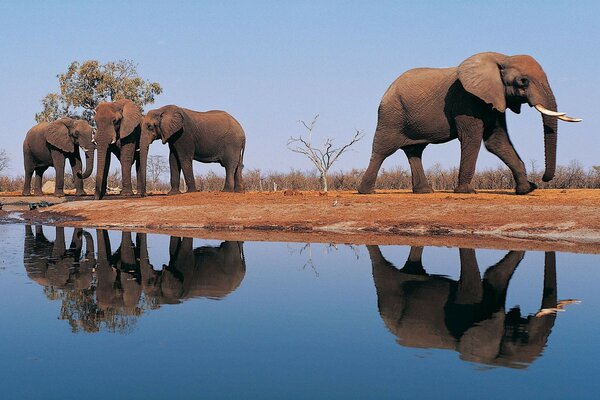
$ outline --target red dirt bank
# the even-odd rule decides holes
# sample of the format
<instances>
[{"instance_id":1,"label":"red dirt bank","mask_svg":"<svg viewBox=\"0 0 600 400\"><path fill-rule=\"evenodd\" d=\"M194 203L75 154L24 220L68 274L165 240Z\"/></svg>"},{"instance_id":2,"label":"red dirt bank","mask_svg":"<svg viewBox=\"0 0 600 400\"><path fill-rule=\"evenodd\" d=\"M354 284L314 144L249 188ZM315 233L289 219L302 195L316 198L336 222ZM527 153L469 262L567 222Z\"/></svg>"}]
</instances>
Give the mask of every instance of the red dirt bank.
<instances>
[{"instance_id":1,"label":"red dirt bank","mask_svg":"<svg viewBox=\"0 0 600 400\"><path fill-rule=\"evenodd\" d=\"M242 193L201 192L170 196L156 195L143 198L121 198L117 196L100 201L69 201L46 208L25 213L27 218L68 226L99 227L141 231L158 231L181 235L226 239L291 241L431 245L574 251L600 253L600 190L537 190L528 196L516 196L508 191L481 192L476 195L461 195L448 192L439 192L428 195L415 195L407 191L384 191L371 195L359 195L354 192L331 192L325 195L317 192L256 192Z\"/></svg>"}]
</instances>

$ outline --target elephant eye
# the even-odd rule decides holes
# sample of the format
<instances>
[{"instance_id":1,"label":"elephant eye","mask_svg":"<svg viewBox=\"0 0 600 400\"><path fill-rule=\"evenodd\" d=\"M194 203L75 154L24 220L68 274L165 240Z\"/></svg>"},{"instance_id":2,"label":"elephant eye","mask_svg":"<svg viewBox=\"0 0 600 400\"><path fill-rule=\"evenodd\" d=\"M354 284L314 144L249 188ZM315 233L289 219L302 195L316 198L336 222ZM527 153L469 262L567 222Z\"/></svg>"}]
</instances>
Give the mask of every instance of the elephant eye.
<instances>
[{"instance_id":1,"label":"elephant eye","mask_svg":"<svg viewBox=\"0 0 600 400\"><path fill-rule=\"evenodd\" d=\"M522 88L527 88L529 85L529 79L525 77L520 77L522 78L517 78L517 86L521 87Z\"/></svg>"},{"instance_id":2,"label":"elephant eye","mask_svg":"<svg viewBox=\"0 0 600 400\"><path fill-rule=\"evenodd\" d=\"M147 128L148 130L152 131L153 130L153 126L149 124L148 123Z\"/></svg>"}]
</instances>

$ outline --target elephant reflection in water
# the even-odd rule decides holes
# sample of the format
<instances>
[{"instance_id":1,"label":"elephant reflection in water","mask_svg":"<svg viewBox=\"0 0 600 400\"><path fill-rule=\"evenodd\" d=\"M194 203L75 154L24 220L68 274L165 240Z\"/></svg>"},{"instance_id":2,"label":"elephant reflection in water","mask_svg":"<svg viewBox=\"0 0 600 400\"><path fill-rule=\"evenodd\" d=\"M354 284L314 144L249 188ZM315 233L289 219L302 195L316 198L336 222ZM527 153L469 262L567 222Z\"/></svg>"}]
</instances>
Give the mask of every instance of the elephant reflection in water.
<instances>
[{"instance_id":1,"label":"elephant reflection in water","mask_svg":"<svg viewBox=\"0 0 600 400\"><path fill-rule=\"evenodd\" d=\"M24 264L28 277L45 287L52 287L56 289L86 289L90 287L92 280L94 264L94 246L93 239L89 233L79 228L74 229L69 248L66 249L64 227L56 227L55 241L48 240L43 231L43 226L35 225L35 235L31 225L25 225ZM85 238L86 246L85 253L83 253L83 238Z\"/></svg>"},{"instance_id":2,"label":"elephant reflection in water","mask_svg":"<svg viewBox=\"0 0 600 400\"><path fill-rule=\"evenodd\" d=\"M196 297L204 297L212 299L222 299L239 287L245 275L246 268L243 250L243 242L224 241L218 247L204 246L194 249L192 238L171 237L169 249L170 256L169 265L163 265L162 271L155 271L149 263L142 264L142 280L144 288L144 293L159 303L171 304L180 302L185 299Z\"/></svg>"},{"instance_id":3,"label":"elephant reflection in water","mask_svg":"<svg viewBox=\"0 0 600 400\"><path fill-rule=\"evenodd\" d=\"M245 274L245 264L243 256L243 244L239 242L223 242L219 247L205 246L193 249L193 238L170 237L170 259L168 265L164 265L162 270L156 272L150 262L148 255L146 234L137 233L135 246L130 232L122 232L121 244L118 250L112 255L107 231L97 230L98 240L97 295L98 305L103 309L119 309L131 315L139 315L144 307L156 308L161 304L173 304L192 297L223 298L238 287ZM143 304L140 308L141 293L145 293Z\"/></svg>"},{"instance_id":4,"label":"elephant reflection in water","mask_svg":"<svg viewBox=\"0 0 600 400\"><path fill-rule=\"evenodd\" d=\"M94 242L92 237L88 232L78 228L74 229L69 249L65 245L64 227L55 227L55 238L53 242L47 239L41 226L35 226L35 235L31 225L25 225L24 254L24 265L29 278L43 286L46 296L52 300L62 300L60 318L68 321L73 331L81 329L88 331L98 331L95 322L95 309L93 297L93 276L95 264L94 253ZM83 238L85 238L85 251L83 251Z\"/></svg>"},{"instance_id":5,"label":"elephant reflection in water","mask_svg":"<svg viewBox=\"0 0 600 400\"><path fill-rule=\"evenodd\" d=\"M437 275L431 275L426 272L421 261L423 247L412 247L404 268L398 269L384 258L378 246L367 246L372 264L374 282L377 291L379 312L388 329L398 338L398 343L408 347L451 349L459 352L461 359L479 363L517 368L525 368L541 354L556 319L555 313L541 312L534 316L522 317L518 306L505 313L505 302L509 281L524 256L523 251L511 251L500 261L486 270L482 281L474 249L460 249L460 277L458 281ZM541 310L556 310L557 305L555 253L549 251L545 256L544 278Z\"/></svg>"},{"instance_id":6,"label":"elephant reflection in water","mask_svg":"<svg viewBox=\"0 0 600 400\"><path fill-rule=\"evenodd\" d=\"M243 253L243 242L222 242L219 247L205 246L193 249L193 238L170 237L170 261L162 271L155 271L149 261L146 234L137 232L133 243L131 232L122 232L120 245L113 254L107 230L97 230L98 256L94 260L94 241L92 235L76 227L69 249L65 245L64 228L57 227L55 242L50 241L45 237L42 226L36 226L35 236L31 226L25 226L24 264L29 277L43 286L48 299L62 301L60 318L68 320L73 331L83 330L96 333L103 326L109 330L123 333L131 331L138 317L147 309L158 308L160 304L177 303L192 297L224 298L239 286L245 275L245 263ZM83 253L82 237L87 243Z\"/></svg>"}]
</instances>

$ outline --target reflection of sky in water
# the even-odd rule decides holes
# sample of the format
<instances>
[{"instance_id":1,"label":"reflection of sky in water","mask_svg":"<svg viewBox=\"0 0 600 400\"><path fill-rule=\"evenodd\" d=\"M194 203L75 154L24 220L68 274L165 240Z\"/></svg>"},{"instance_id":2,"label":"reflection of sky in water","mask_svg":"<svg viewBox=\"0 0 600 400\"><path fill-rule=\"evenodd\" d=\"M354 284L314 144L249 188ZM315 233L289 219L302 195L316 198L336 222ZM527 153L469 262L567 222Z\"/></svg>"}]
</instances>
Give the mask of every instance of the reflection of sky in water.
<instances>
[{"instance_id":1,"label":"reflection of sky in water","mask_svg":"<svg viewBox=\"0 0 600 400\"><path fill-rule=\"evenodd\" d=\"M380 315L370 256L365 246L248 242L243 245L246 267L242 282L219 301L200 296L188 296L179 304L162 304L157 309L144 309L127 335L101 330L92 334L73 334L67 321L59 319L61 301L49 301L40 284L29 279L23 265L24 225L0 225L0 323L0 370L7 398L26 397L64 398L85 396L95 398L118 397L210 397L361 398L457 396L497 398L524 393L538 397L589 397L596 385L598 348L595 343L600 333L598 280L600 255L556 253L557 299L577 298L583 303L566 307L556 318L544 352L526 370L511 369L461 361L457 351L417 348L400 346ZM509 283L505 312L518 304L524 317L539 311L543 286L545 253L527 251ZM460 273L459 249L426 247L421 261L427 272L458 280ZM148 235L148 256L155 271L170 263L169 236ZM411 248L407 246L380 246L381 254L398 269L403 268ZM476 256L481 274L508 254L499 250L476 250ZM193 239L193 248L221 246L222 241ZM119 247L122 233L110 231L112 253ZM44 227L46 239L55 240L55 227ZM67 248L74 229L64 229ZM95 246L98 251L96 230L89 229Z\"/></svg>"}]
</instances>

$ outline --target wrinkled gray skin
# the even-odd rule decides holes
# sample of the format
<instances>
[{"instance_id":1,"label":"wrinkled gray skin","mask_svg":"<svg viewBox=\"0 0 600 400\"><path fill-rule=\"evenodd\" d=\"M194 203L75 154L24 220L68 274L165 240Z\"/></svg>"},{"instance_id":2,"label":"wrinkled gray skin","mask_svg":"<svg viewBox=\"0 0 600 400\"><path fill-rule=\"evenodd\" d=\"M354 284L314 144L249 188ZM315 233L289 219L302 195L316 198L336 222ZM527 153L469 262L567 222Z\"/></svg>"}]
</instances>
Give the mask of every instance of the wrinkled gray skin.
<instances>
[{"instance_id":1,"label":"wrinkled gray skin","mask_svg":"<svg viewBox=\"0 0 600 400\"><path fill-rule=\"evenodd\" d=\"M457 138L461 146L461 157L458 182L455 193L475 193L471 184L482 139L487 150L496 155L510 168L516 183L516 194L526 194L535 189L536 185L527 181L525 166L508 137L505 112L507 108L518 114L522 104L539 105L556 112L556 102L542 67L531 57L525 55L511 56L490 52L477 54L467 59L457 67L447 68L420 68L407 71L394 81L384 95L378 110L378 123L374 137L370 162L358 189L359 193L373 193L378 172L384 160L400 148L405 152L411 169L413 193L429 193L433 191L426 179L421 160L422 151L430 143L444 143ZM556 163L557 119L552 116L542 115L544 136L546 168L542 180L546 182L553 179Z\"/></svg>"},{"instance_id":2,"label":"wrinkled gray skin","mask_svg":"<svg viewBox=\"0 0 600 400\"><path fill-rule=\"evenodd\" d=\"M100 200L106 193L108 172L109 174L111 154L115 155L121 164L122 182L122 188L121 195L133 195L131 176L131 171L134 161L139 161L136 165L137 172L138 188L140 187L139 160L138 149L139 151L140 125L143 116L140 109L133 101L126 99L116 101L100 103L96 109L95 119L97 127L95 138L98 152L97 172L95 198Z\"/></svg>"},{"instance_id":3,"label":"wrinkled gray skin","mask_svg":"<svg viewBox=\"0 0 600 400\"><path fill-rule=\"evenodd\" d=\"M242 178L243 158L245 146L245 135L241 126L232 116L225 112L216 110L205 112L197 112L172 105L168 105L148 112L142 123L140 154L141 193L146 194L146 171L149 145L155 140L160 138L163 144L168 143L170 152L169 158L171 190L168 194L175 194L179 193L181 171L183 173L188 192L196 191L192 162L196 160L204 163L218 163L225 168L226 176L223 191L233 191L240 192L244 191Z\"/></svg>"},{"instance_id":4,"label":"wrinkled gray skin","mask_svg":"<svg viewBox=\"0 0 600 400\"><path fill-rule=\"evenodd\" d=\"M437 275L428 275L421 262L423 247L412 247L407 261L402 269L397 269L383 257L378 246L367 246L372 264L374 281L377 292L379 313L388 328L398 339L398 343L408 347L452 349L460 353L461 359L480 363L518 368L523 368L534 361L543 351L556 318L554 314L522 317L518 307L505 312L505 302L509 281L524 255L522 251L511 251L499 262L486 270L482 281L474 249L460 249L460 279L456 281ZM547 252L545 258L544 281L541 308L552 308L557 306L556 270L555 253Z\"/></svg>"},{"instance_id":5,"label":"wrinkled gray skin","mask_svg":"<svg viewBox=\"0 0 600 400\"><path fill-rule=\"evenodd\" d=\"M55 196L64 196L64 178L65 160L69 160L73 173L73 178L76 190L76 195L84 195L83 180L91 175L94 166L93 157L95 146L93 142L93 129L86 121L69 118L63 118L49 123L47 122L40 123L29 130L23 142L23 153L25 176L23 192L24 197L31 195L31 186L32 176L34 172L33 195L42 195L42 176L48 167L55 167L56 173ZM86 170L82 173L82 162L79 147L83 148L86 159Z\"/></svg>"}]
</instances>

